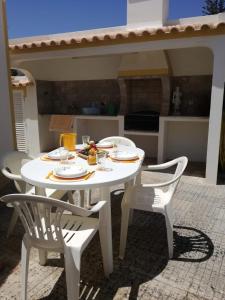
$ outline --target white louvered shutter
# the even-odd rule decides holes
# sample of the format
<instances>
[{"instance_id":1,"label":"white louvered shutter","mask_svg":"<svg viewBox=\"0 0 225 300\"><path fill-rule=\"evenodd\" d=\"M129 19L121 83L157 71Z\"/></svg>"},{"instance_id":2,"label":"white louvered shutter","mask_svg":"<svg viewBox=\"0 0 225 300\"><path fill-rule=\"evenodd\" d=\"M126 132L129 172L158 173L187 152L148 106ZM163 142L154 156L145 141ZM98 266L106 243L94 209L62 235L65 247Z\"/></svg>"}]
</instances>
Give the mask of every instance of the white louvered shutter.
<instances>
[{"instance_id":1,"label":"white louvered shutter","mask_svg":"<svg viewBox=\"0 0 225 300\"><path fill-rule=\"evenodd\" d=\"M20 151L27 152L27 145L26 130L24 114L24 94L22 90L14 90L13 93L14 114L15 122L16 138L17 146L17 150Z\"/></svg>"}]
</instances>

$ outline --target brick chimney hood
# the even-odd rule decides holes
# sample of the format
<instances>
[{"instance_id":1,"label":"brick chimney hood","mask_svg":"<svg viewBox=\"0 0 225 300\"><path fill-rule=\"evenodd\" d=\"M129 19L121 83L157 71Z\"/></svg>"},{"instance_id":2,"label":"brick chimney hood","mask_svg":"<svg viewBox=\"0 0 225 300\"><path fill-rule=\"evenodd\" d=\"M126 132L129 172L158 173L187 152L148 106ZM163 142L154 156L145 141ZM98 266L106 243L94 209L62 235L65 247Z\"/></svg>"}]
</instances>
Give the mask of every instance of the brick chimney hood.
<instances>
[{"instance_id":1,"label":"brick chimney hood","mask_svg":"<svg viewBox=\"0 0 225 300\"><path fill-rule=\"evenodd\" d=\"M166 24L168 14L169 0L127 0L127 26L133 28L131 27L139 28L148 26L149 27L160 27Z\"/></svg>"}]
</instances>

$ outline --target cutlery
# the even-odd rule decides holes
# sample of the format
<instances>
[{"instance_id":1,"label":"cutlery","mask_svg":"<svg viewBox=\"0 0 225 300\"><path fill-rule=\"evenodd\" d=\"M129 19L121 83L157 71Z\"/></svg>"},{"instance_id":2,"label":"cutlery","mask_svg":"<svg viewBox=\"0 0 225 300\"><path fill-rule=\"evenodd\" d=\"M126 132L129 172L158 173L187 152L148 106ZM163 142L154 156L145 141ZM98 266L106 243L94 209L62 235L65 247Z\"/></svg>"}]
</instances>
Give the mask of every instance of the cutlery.
<instances>
[{"instance_id":1,"label":"cutlery","mask_svg":"<svg viewBox=\"0 0 225 300\"><path fill-rule=\"evenodd\" d=\"M95 172L96 171L91 171L85 178L85 180L89 179Z\"/></svg>"},{"instance_id":2,"label":"cutlery","mask_svg":"<svg viewBox=\"0 0 225 300\"><path fill-rule=\"evenodd\" d=\"M53 176L53 171L50 171L45 178L45 179L49 179L52 174Z\"/></svg>"}]
</instances>

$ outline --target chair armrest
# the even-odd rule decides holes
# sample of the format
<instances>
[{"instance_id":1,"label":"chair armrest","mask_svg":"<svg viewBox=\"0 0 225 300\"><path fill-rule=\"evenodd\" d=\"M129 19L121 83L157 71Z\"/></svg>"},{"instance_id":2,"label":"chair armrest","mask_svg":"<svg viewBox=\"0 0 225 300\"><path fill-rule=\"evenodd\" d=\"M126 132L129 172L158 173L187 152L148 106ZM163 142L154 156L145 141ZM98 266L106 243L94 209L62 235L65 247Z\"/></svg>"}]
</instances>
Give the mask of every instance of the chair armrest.
<instances>
[{"instance_id":1,"label":"chair armrest","mask_svg":"<svg viewBox=\"0 0 225 300\"><path fill-rule=\"evenodd\" d=\"M65 202L62 203L62 201L54 199L56 202L60 203L60 206L63 206L65 210L67 210L71 212L73 214L84 217L88 217L92 214L100 211L104 205L105 205L106 201L100 201L89 210L85 209L86 208L79 207L69 203Z\"/></svg>"},{"instance_id":2,"label":"chair armrest","mask_svg":"<svg viewBox=\"0 0 225 300\"><path fill-rule=\"evenodd\" d=\"M106 203L106 201L100 201L89 210L93 213L96 213L100 211Z\"/></svg>"},{"instance_id":3,"label":"chair armrest","mask_svg":"<svg viewBox=\"0 0 225 300\"><path fill-rule=\"evenodd\" d=\"M20 181L24 181L21 176L22 175L17 175L9 172L6 168L2 168L4 169L1 169L2 174L8 178L12 180Z\"/></svg>"},{"instance_id":4,"label":"chair armrest","mask_svg":"<svg viewBox=\"0 0 225 300\"><path fill-rule=\"evenodd\" d=\"M179 180L179 178L182 176L178 176L168 181L164 182L149 184L142 184L140 185L144 188L146 187L147 189L147 187L151 188L166 187L174 183Z\"/></svg>"},{"instance_id":5,"label":"chair armrest","mask_svg":"<svg viewBox=\"0 0 225 300\"><path fill-rule=\"evenodd\" d=\"M174 165L169 162L166 163L155 165L148 165L146 170L154 171L157 170L162 170L170 167Z\"/></svg>"}]
</instances>

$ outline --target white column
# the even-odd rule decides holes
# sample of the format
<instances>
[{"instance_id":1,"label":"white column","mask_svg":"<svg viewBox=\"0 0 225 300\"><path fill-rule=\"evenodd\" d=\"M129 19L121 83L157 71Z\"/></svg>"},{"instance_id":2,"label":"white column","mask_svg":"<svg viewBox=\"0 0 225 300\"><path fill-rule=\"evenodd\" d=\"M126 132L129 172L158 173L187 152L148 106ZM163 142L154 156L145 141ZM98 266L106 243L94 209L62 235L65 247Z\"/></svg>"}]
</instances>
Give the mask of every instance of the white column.
<instances>
[{"instance_id":1,"label":"white column","mask_svg":"<svg viewBox=\"0 0 225 300\"><path fill-rule=\"evenodd\" d=\"M158 144L157 162L159 164L160 164L164 162L165 156L165 149L166 147L165 142L167 134L166 133L166 128L165 124L166 122L163 117L160 117L159 120L159 127Z\"/></svg>"},{"instance_id":2,"label":"white column","mask_svg":"<svg viewBox=\"0 0 225 300\"><path fill-rule=\"evenodd\" d=\"M12 95L9 68L8 42L7 27L5 8L5 0L0 0L0 88L0 147L0 162L1 162L3 155L14 148L14 132L12 124Z\"/></svg>"},{"instance_id":3,"label":"white column","mask_svg":"<svg viewBox=\"0 0 225 300\"><path fill-rule=\"evenodd\" d=\"M27 137L28 151L29 155L33 156L37 156L41 151L40 141L41 137L39 131L39 123L38 114L37 99L36 88L35 84L32 85L27 87L26 92L25 103L24 108L25 112L26 130ZM44 129L46 130L47 129L48 132L48 127Z\"/></svg>"},{"instance_id":4,"label":"white column","mask_svg":"<svg viewBox=\"0 0 225 300\"><path fill-rule=\"evenodd\" d=\"M206 170L206 178L209 183L216 184L217 182L218 163L219 157L220 140L221 126L222 117L223 101L224 94L225 72L225 56L224 51L222 47L217 47L219 48L214 50L214 63L213 72L212 87L211 98L210 117L209 122L208 145L207 149Z\"/></svg>"}]
</instances>

